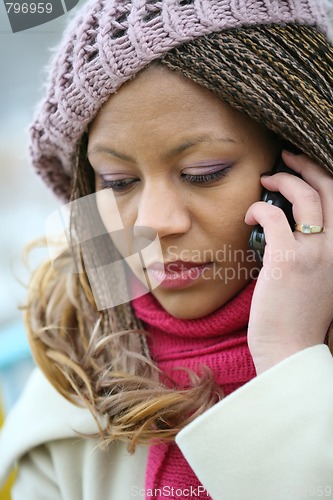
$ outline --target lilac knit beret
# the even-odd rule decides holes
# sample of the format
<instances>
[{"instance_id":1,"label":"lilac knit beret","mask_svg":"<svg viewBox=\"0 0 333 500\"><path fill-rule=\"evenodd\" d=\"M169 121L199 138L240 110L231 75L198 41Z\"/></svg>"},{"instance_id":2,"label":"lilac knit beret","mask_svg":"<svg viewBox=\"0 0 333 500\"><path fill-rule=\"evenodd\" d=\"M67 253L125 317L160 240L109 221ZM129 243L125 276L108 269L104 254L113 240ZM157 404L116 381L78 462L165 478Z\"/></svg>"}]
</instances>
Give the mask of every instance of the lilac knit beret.
<instances>
[{"instance_id":1,"label":"lilac knit beret","mask_svg":"<svg viewBox=\"0 0 333 500\"><path fill-rule=\"evenodd\" d=\"M31 131L31 144L30 149L33 163L37 171L60 198L67 199L71 180L71 171L76 149L82 135L104 102L123 84L151 62L177 46L198 37L227 29L266 24L281 24L292 23L313 26L328 36L328 4L323 0L109 0L89 0L69 25L52 62L47 94L38 109Z\"/></svg>"}]
</instances>

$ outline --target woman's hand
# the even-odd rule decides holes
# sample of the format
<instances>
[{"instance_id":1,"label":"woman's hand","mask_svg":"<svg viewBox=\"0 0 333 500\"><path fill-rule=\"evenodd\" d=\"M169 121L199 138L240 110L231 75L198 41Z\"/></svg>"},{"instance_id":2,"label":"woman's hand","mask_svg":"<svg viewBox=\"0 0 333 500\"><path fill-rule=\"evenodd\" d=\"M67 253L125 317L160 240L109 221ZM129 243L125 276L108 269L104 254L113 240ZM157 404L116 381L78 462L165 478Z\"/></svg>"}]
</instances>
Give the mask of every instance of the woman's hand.
<instances>
[{"instance_id":1,"label":"woman's hand","mask_svg":"<svg viewBox=\"0 0 333 500\"><path fill-rule=\"evenodd\" d=\"M256 202L249 208L244 221L251 225L259 223L264 228L266 243L263 263L254 292L249 322L248 337L249 347L258 373L262 372L288 356L307 347L323 343L333 317L333 177L305 155L295 155L291 153L283 152L283 159L288 166L301 175L303 179L284 173L262 177L262 185L270 191L279 191L292 203L294 220L299 224L325 226L325 232L316 234L306 234L292 231L286 218L281 209L263 202Z\"/></svg>"}]
</instances>

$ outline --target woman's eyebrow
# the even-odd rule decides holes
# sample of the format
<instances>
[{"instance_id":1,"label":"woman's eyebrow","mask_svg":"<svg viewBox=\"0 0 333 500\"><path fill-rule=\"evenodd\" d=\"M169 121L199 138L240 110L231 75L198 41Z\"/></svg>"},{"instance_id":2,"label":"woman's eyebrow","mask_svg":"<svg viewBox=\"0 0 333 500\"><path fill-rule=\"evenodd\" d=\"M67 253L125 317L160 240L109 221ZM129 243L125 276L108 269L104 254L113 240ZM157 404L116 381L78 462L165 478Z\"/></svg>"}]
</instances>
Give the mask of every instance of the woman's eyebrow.
<instances>
[{"instance_id":1,"label":"woman's eyebrow","mask_svg":"<svg viewBox=\"0 0 333 500\"><path fill-rule=\"evenodd\" d=\"M233 139L225 137L214 138L207 136L202 136L186 141L179 145L166 152L165 157L166 159L174 157L180 154L190 148L202 143L216 144L221 143L235 143L237 142ZM112 148L97 144L97 145L88 150L87 155L88 157L95 154L100 153L105 153L111 155L124 161L127 161L135 163L135 159L130 156L117 151Z\"/></svg>"},{"instance_id":2,"label":"woman's eyebrow","mask_svg":"<svg viewBox=\"0 0 333 500\"><path fill-rule=\"evenodd\" d=\"M116 157L122 160L127 161L135 162L134 158L132 158L132 157L119 152L109 147L104 146L100 145L96 145L86 152L88 157L99 153L105 153Z\"/></svg>"},{"instance_id":3,"label":"woman's eyebrow","mask_svg":"<svg viewBox=\"0 0 333 500\"><path fill-rule=\"evenodd\" d=\"M188 149L199 144L204 143L216 144L219 143L235 143L237 142L233 139L225 137L213 138L209 136L201 136L190 140L189 140L170 150L166 155L167 158L176 156Z\"/></svg>"}]
</instances>

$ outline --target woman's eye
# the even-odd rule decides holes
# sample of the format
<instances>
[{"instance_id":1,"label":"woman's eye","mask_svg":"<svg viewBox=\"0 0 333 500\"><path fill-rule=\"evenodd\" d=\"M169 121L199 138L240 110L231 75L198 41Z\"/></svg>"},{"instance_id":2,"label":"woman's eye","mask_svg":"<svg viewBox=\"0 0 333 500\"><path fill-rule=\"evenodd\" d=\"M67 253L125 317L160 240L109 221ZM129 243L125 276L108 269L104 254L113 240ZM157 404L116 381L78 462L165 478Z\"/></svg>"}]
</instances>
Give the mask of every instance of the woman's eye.
<instances>
[{"instance_id":1,"label":"woman's eye","mask_svg":"<svg viewBox=\"0 0 333 500\"><path fill-rule=\"evenodd\" d=\"M225 176L231 168L231 165L213 165L204 169L195 167L185 172L181 172L181 178L187 182L194 184L207 184L216 182ZM132 177L111 180L104 177L100 176L99 183L99 189L111 189L115 192L125 192L135 185L140 179Z\"/></svg>"},{"instance_id":2,"label":"woman's eye","mask_svg":"<svg viewBox=\"0 0 333 500\"><path fill-rule=\"evenodd\" d=\"M197 174L191 173L182 173L182 178L189 182L193 184L199 184L212 183L217 181L224 177L230 170L231 166L219 166L215 168L208 168L206 172L204 171Z\"/></svg>"},{"instance_id":3,"label":"woman's eye","mask_svg":"<svg viewBox=\"0 0 333 500\"><path fill-rule=\"evenodd\" d=\"M100 179L100 189L111 189L118 192L124 191L128 189L135 183L139 180L135 178L127 178L115 180L108 180L102 177Z\"/></svg>"}]
</instances>

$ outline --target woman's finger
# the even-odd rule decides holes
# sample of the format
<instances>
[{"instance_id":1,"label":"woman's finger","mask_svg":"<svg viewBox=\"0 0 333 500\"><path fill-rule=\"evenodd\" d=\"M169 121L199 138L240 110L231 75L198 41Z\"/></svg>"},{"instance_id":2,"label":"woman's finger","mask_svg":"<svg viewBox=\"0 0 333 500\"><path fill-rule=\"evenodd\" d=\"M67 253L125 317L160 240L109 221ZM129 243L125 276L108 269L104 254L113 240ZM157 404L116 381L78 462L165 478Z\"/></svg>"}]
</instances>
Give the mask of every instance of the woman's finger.
<instances>
[{"instance_id":1,"label":"woman's finger","mask_svg":"<svg viewBox=\"0 0 333 500\"><path fill-rule=\"evenodd\" d=\"M318 193L321 200L323 216L323 220L326 230L333 230L333 175L321 167L314 161L305 154L299 155L295 155L284 150L282 154L286 165L301 175L305 182L314 188Z\"/></svg>"},{"instance_id":2,"label":"woman's finger","mask_svg":"<svg viewBox=\"0 0 333 500\"><path fill-rule=\"evenodd\" d=\"M293 215L296 223L301 224L317 225L320 226L323 224L323 213L321 197L317 191L302 179L287 173L279 173L272 176L262 177L262 185L271 191L278 191L293 204Z\"/></svg>"},{"instance_id":3,"label":"woman's finger","mask_svg":"<svg viewBox=\"0 0 333 500\"><path fill-rule=\"evenodd\" d=\"M248 210L245 217L245 222L250 225L259 224L264 228L266 244L277 250L282 251L294 247L295 240L287 219L284 213L280 208L265 202L255 202Z\"/></svg>"}]
</instances>

